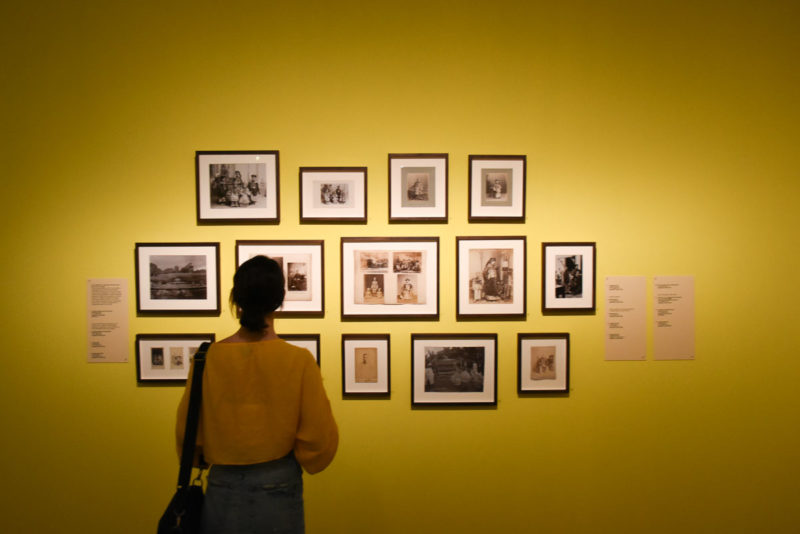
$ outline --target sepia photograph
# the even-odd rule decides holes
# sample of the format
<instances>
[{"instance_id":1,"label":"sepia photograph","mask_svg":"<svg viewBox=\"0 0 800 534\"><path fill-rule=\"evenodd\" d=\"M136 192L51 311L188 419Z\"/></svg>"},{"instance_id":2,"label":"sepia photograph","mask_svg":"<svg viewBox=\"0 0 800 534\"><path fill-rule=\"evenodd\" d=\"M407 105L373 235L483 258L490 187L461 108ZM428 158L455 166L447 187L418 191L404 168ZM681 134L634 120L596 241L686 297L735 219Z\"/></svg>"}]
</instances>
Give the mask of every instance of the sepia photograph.
<instances>
[{"instance_id":1,"label":"sepia photograph","mask_svg":"<svg viewBox=\"0 0 800 534\"><path fill-rule=\"evenodd\" d=\"M378 354L378 349L375 347L354 347L354 354L355 383L377 383L378 379L378 366L377 362Z\"/></svg>"},{"instance_id":2,"label":"sepia photograph","mask_svg":"<svg viewBox=\"0 0 800 534\"><path fill-rule=\"evenodd\" d=\"M594 311L595 307L595 279L596 247L594 242L564 242L560 243L542 243L542 312L551 311L571 312Z\"/></svg>"},{"instance_id":3,"label":"sepia photograph","mask_svg":"<svg viewBox=\"0 0 800 534\"><path fill-rule=\"evenodd\" d=\"M457 237L457 317L461 319L489 317L495 318L524 318L526 311L526 282L525 278L526 266L526 236L510 236L508 237Z\"/></svg>"},{"instance_id":4,"label":"sepia photograph","mask_svg":"<svg viewBox=\"0 0 800 534\"><path fill-rule=\"evenodd\" d=\"M483 373L485 362L485 347L432 346L426 346L425 351L425 392L482 392L484 388Z\"/></svg>"},{"instance_id":5,"label":"sepia photograph","mask_svg":"<svg viewBox=\"0 0 800 534\"><path fill-rule=\"evenodd\" d=\"M569 393L569 341L570 337L568 333L519 333L518 338L518 393Z\"/></svg>"},{"instance_id":6,"label":"sepia photograph","mask_svg":"<svg viewBox=\"0 0 800 534\"><path fill-rule=\"evenodd\" d=\"M448 154L389 154L389 222L447 222Z\"/></svg>"},{"instance_id":7,"label":"sepia photograph","mask_svg":"<svg viewBox=\"0 0 800 534\"><path fill-rule=\"evenodd\" d=\"M367 167L300 167L299 172L300 194L300 223L325 223L329 222L348 223L366 223L367 217Z\"/></svg>"},{"instance_id":8,"label":"sepia photograph","mask_svg":"<svg viewBox=\"0 0 800 534\"><path fill-rule=\"evenodd\" d=\"M435 167L404 167L401 171L401 190L405 193L402 197L401 205L404 207L430 207L435 205L435 184L434 180Z\"/></svg>"},{"instance_id":9,"label":"sepia photograph","mask_svg":"<svg viewBox=\"0 0 800 534\"><path fill-rule=\"evenodd\" d=\"M483 195L481 202L481 206L511 206L512 169L503 169L485 168L481 170L482 179L484 184Z\"/></svg>"},{"instance_id":10,"label":"sepia photograph","mask_svg":"<svg viewBox=\"0 0 800 534\"><path fill-rule=\"evenodd\" d=\"M143 383L150 382L175 385L181 385L186 381L192 358L202 343L206 341L212 342L216 340L214 334L192 334L137 334L135 343L136 359L137 382Z\"/></svg>"},{"instance_id":11,"label":"sepia photograph","mask_svg":"<svg viewBox=\"0 0 800 534\"><path fill-rule=\"evenodd\" d=\"M526 155L469 155L469 222L525 222Z\"/></svg>"},{"instance_id":12,"label":"sepia photograph","mask_svg":"<svg viewBox=\"0 0 800 534\"><path fill-rule=\"evenodd\" d=\"M342 390L343 396L388 396L390 392L390 336L386 334L342 334Z\"/></svg>"}]
</instances>

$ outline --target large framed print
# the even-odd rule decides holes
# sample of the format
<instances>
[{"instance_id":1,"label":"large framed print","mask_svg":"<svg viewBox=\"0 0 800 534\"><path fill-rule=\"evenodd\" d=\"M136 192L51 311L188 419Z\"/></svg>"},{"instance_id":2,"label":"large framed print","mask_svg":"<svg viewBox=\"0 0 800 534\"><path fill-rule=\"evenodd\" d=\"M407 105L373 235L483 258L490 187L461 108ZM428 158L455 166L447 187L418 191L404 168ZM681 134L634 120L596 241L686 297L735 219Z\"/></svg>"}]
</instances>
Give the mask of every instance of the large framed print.
<instances>
[{"instance_id":1,"label":"large framed print","mask_svg":"<svg viewBox=\"0 0 800 534\"><path fill-rule=\"evenodd\" d=\"M150 382L179 384L187 380L191 360L203 342L215 342L215 334L211 333L195 334L137 334L135 343L137 378L137 383Z\"/></svg>"},{"instance_id":2,"label":"large framed print","mask_svg":"<svg viewBox=\"0 0 800 534\"><path fill-rule=\"evenodd\" d=\"M542 244L542 311L595 311L595 286L596 246L594 242L550 242Z\"/></svg>"},{"instance_id":3,"label":"large framed print","mask_svg":"<svg viewBox=\"0 0 800 534\"><path fill-rule=\"evenodd\" d=\"M469 155L469 222L525 222L526 156L522 155Z\"/></svg>"},{"instance_id":4,"label":"large framed print","mask_svg":"<svg viewBox=\"0 0 800 534\"><path fill-rule=\"evenodd\" d=\"M517 318L524 319L526 315L526 236L516 236L512 237L457 237L457 319L512 319Z\"/></svg>"},{"instance_id":5,"label":"large framed print","mask_svg":"<svg viewBox=\"0 0 800 534\"><path fill-rule=\"evenodd\" d=\"M254 256L262 255L273 259L281 265L285 280L285 296L283 305L275 312L277 317L302 316L324 317L324 241L320 240L236 240L236 263L237 267Z\"/></svg>"},{"instance_id":6,"label":"large framed print","mask_svg":"<svg viewBox=\"0 0 800 534\"><path fill-rule=\"evenodd\" d=\"M279 334L279 337L288 343L308 350L312 355L319 367L321 361L320 344L320 334Z\"/></svg>"},{"instance_id":7,"label":"large framed print","mask_svg":"<svg viewBox=\"0 0 800 534\"><path fill-rule=\"evenodd\" d=\"M448 154L389 154L389 222L423 222L427 223L438 222L447 222L448 216Z\"/></svg>"},{"instance_id":8,"label":"large framed print","mask_svg":"<svg viewBox=\"0 0 800 534\"><path fill-rule=\"evenodd\" d=\"M300 223L367 223L367 167L300 167L299 172L300 194Z\"/></svg>"},{"instance_id":9,"label":"large framed print","mask_svg":"<svg viewBox=\"0 0 800 534\"><path fill-rule=\"evenodd\" d=\"M439 307L439 237L393 238L362 238L341 238L341 314L343 319L438 319Z\"/></svg>"},{"instance_id":10,"label":"large framed print","mask_svg":"<svg viewBox=\"0 0 800 534\"><path fill-rule=\"evenodd\" d=\"M368 395L373 396L390 396L390 334L343 334L342 339L342 391L344 396Z\"/></svg>"},{"instance_id":11,"label":"large framed print","mask_svg":"<svg viewBox=\"0 0 800 534\"><path fill-rule=\"evenodd\" d=\"M411 334L412 354L412 405L420 406L441 405L497 405L497 334Z\"/></svg>"},{"instance_id":12,"label":"large framed print","mask_svg":"<svg viewBox=\"0 0 800 534\"><path fill-rule=\"evenodd\" d=\"M137 309L139 313L220 314L219 243L136 243L135 250Z\"/></svg>"},{"instance_id":13,"label":"large framed print","mask_svg":"<svg viewBox=\"0 0 800 534\"><path fill-rule=\"evenodd\" d=\"M570 337L568 333L518 333L518 390L519 394L530 393L567 393L569 389L570 363Z\"/></svg>"},{"instance_id":14,"label":"large framed print","mask_svg":"<svg viewBox=\"0 0 800 534\"><path fill-rule=\"evenodd\" d=\"M197 218L198 223L262 223L277 224L280 218L279 211L279 151L263 150L261 151L197 151L195 157L196 176Z\"/></svg>"}]
</instances>

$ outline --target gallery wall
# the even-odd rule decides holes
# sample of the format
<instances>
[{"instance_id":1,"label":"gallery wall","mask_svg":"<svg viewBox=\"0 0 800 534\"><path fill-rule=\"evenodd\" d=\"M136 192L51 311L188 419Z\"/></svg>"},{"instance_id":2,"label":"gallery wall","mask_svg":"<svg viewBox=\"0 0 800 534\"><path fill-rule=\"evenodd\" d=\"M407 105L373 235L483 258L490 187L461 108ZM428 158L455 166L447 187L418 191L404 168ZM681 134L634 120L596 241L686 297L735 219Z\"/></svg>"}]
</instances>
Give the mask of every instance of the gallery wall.
<instances>
[{"instance_id":1,"label":"gallery wall","mask_svg":"<svg viewBox=\"0 0 800 534\"><path fill-rule=\"evenodd\" d=\"M476 5L442 1L404 3L236 2L44 3L3 5L3 71L4 176L3 231L0 409L4 532L151 532L172 491L177 469L172 433L180 387L137 385L132 343L137 333L212 332L223 338L238 326L226 308L219 317L137 317L133 292L135 242L220 242L223 296L230 290L236 239L325 239L325 317L278 320L277 332L321 334L322 373L341 431L340 451L328 470L305 478L308 532L330 533L551 532L792 532L800 489L797 302L798 86L796 3L583 3L504 2ZM340 321L339 238L361 236L439 236L442 259L439 321ZM604 361L603 278L614 275L692 275L696 285L696 360L653 361L615 362ZM490 408L411 409L410 334L482 332L498 334L498 404ZM194 169L195 150L280 150L280 225L196 225ZM455 266L456 236L527 236L527 318L508 321L456 321ZM449 222L445 224L388 224L387 154L405 152L449 153ZM539 244L544 241L596 241L598 305L596 314L541 314ZM525 223L468 224L467 161L469 154L526 154L527 200ZM300 166L367 166L368 220L366 225L300 225L297 174ZM87 364L86 280L104 277L126 278L130 286L130 354L128 363ZM571 333L570 394L530 398L516 394L516 335L537 332ZM342 399L340 341L342 333L391 334L391 396L387 399Z\"/></svg>"}]
</instances>

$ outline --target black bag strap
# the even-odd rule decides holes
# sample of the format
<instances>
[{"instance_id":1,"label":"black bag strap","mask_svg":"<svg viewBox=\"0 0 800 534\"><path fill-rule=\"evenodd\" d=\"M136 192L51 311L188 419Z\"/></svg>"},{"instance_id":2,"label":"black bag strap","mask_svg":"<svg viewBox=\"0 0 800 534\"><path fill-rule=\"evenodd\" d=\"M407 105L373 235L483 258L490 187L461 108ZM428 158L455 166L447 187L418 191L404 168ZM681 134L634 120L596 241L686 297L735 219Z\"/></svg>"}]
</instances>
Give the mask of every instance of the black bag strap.
<instances>
[{"instance_id":1,"label":"black bag strap","mask_svg":"<svg viewBox=\"0 0 800 534\"><path fill-rule=\"evenodd\" d=\"M181 456L181 461L178 479L178 487L189 487L197 436L200 406L202 399L202 380L205 363L206 353L212 343L203 341L194 357L192 380L187 417Z\"/></svg>"}]
</instances>

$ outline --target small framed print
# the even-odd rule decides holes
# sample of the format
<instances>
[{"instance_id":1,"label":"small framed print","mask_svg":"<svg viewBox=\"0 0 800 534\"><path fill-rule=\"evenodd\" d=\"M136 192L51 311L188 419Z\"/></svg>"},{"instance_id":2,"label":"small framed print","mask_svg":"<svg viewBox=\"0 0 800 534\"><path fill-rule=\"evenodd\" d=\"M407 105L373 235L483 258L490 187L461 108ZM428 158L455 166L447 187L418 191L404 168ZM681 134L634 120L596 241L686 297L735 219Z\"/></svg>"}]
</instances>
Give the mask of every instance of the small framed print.
<instances>
[{"instance_id":1,"label":"small framed print","mask_svg":"<svg viewBox=\"0 0 800 534\"><path fill-rule=\"evenodd\" d=\"M389 318L415 320L438 319L439 297L439 237L418 237L414 238L341 238L341 314L343 319L384 320Z\"/></svg>"},{"instance_id":2,"label":"small framed print","mask_svg":"<svg viewBox=\"0 0 800 534\"><path fill-rule=\"evenodd\" d=\"M525 222L525 212L526 156L469 155L469 222Z\"/></svg>"},{"instance_id":3,"label":"small framed print","mask_svg":"<svg viewBox=\"0 0 800 534\"><path fill-rule=\"evenodd\" d=\"M367 167L299 167L300 195L300 223L367 223Z\"/></svg>"},{"instance_id":4,"label":"small framed print","mask_svg":"<svg viewBox=\"0 0 800 534\"><path fill-rule=\"evenodd\" d=\"M320 240L236 240L236 263L237 267L254 256L263 255L273 259L281 265L285 280L285 296L283 305L276 312L277 317L303 316L324 317L324 242Z\"/></svg>"},{"instance_id":5,"label":"small framed print","mask_svg":"<svg viewBox=\"0 0 800 534\"><path fill-rule=\"evenodd\" d=\"M389 222L447 222L448 216L448 154L389 154Z\"/></svg>"},{"instance_id":6,"label":"small framed print","mask_svg":"<svg viewBox=\"0 0 800 534\"><path fill-rule=\"evenodd\" d=\"M554 243L542 243L542 311L595 311L595 283L596 247L594 242Z\"/></svg>"},{"instance_id":7,"label":"small framed print","mask_svg":"<svg viewBox=\"0 0 800 534\"><path fill-rule=\"evenodd\" d=\"M457 319L486 319L517 318L524 319L526 314L526 236L515 237L457 237Z\"/></svg>"},{"instance_id":8,"label":"small framed print","mask_svg":"<svg viewBox=\"0 0 800 534\"><path fill-rule=\"evenodd\" d=\"M342 339L342 391L345 396L364 395L379 396L390 396L390 336L386 334L343 334Z\"/></svg>"},{"instance_id":9,"label":"small framed print","mask_svg":"<svg viewBox=\"0 0 800 534\"><path fill-rule=\"evenodd\" d=\"M518 390L519 394L530 393L567 393L569 389L570 347L570 337L568 333L519 333L518 338Z\"/></svg>"},{"instance_id":10,"label":"small framed print","mask_svg":"<svg viewBox=\"0 0 800 534\"><path fill-rule=\"evenodd\" d=\"M197 218L198 223L260 223L279 224L279 151L264 150L262 151L197 151L195 157L196 176Z\"/></svg>"},{"instance_id":11,"label":"small framed print","mask_svg":"<svg viewBox=\"0 0 800 534\"><path fill-rule=\"evenodd\" d=\"M289 343L298 347L307 349L312 355L319 366L321 361L320 350L320 334L280 334L279 337Z\"/></svg>"},{"instance_id":12,"label":"small framed print","mask_svg":"<svg viewBox=\"0 0 800 534\"><path fill-rule=\"evenodd\" d=\"M215 342L215 334L210 334L137 334L135 343L137 378L138 382L153 382L178 384L187 381L191 360L203 342Z\"/></svg>"},{"instance_id":13,"label":"small framed print","mask_svg":"<svg viewBox=\"0 0 800 534\"><path fill-rule=\"evenodd\" d=\"M412 405L420 406L439 405L497 405L497 334L411 334L412 352Z\"/></svg>"},{"instance_id":14,"label":"small framed print","mask_svg":"<svg viewBox=\"0 0 800 534\"><path fill-rule=\"evenodd\" d=\"M135 247L136 288L137 296L137 312L141 313L220 314L219 243L137 243Z\"/></svg>"}]
</instances>

